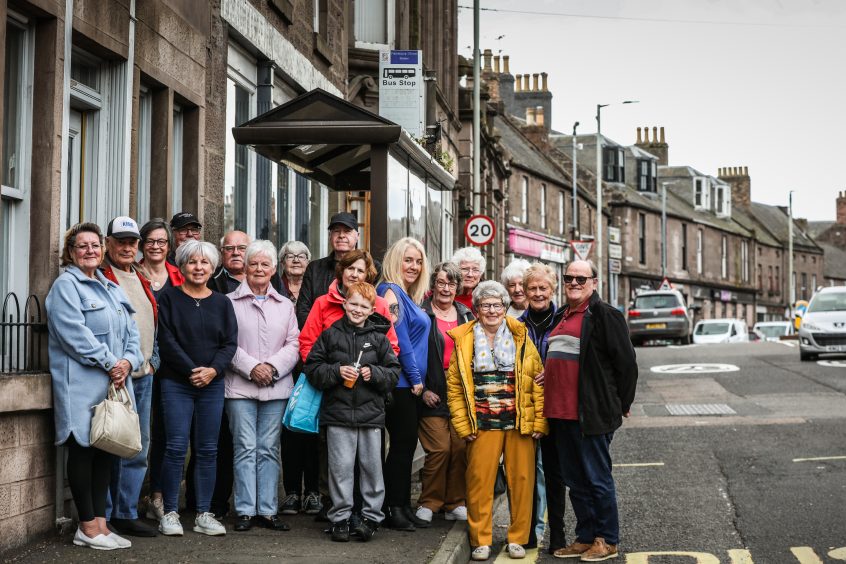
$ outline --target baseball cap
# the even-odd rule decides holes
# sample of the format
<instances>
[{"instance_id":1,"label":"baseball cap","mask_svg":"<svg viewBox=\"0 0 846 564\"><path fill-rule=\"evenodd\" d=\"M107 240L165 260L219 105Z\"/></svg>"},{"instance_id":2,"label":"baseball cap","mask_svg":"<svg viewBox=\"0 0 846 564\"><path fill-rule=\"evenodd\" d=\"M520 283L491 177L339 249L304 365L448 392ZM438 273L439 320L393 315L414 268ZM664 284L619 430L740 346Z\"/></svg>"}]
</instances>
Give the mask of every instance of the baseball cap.
<instances>
[{"instance_id":1,"label":"baseball cap","mask_svg":"<svg viewBox=\"0 0 846 564\"><path fill-rule=\"evenodd\" d=\"M189 212L179 212L173 216L170 222L171 229L180 229L189 225L195 224L202 227L202 225L194 214Z\"/></svg>"},{"instance_id":2,"label":"baseball cap","mask_svg":"<svg viewBox=\"0 0 846 564\"><path fill-rule=\"evenodd\" d=\"M135 238L140 240L141 238L138 226L135 220L126 216L118 216L109 222L107 229L107 236L119 239L126 238Z\"/></svg>"},{"instance_id":3,"label":"baseball cap","mask_svg":"<svg viewBox=\"0 0 846 564\"><path fill-rule=\"evenodd\" d=\"M333 226L338 224L343 225L349 228L357 231L359 226L356 216L354 214L347 212L341 212L336 214L331 217L329 225L329 229L332 229Z\"/></svg>"}]
</instances>

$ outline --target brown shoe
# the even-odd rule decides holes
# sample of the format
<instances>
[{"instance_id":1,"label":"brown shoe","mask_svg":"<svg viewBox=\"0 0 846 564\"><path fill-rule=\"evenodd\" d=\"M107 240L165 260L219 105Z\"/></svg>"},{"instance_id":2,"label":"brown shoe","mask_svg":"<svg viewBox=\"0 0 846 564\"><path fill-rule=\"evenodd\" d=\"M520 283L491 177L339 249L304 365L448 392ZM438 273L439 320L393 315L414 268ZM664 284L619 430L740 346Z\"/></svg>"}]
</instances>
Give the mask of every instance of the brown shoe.
<instances>
[{"instance_id":1,"label":"brown shoe","mask_svg":"<svg viewBox=\"0 0 846 564\"><path fill-rule=\"evenodd\" d=\"M566 547L554 551L553 556L557 558L578 558L592 547L592 544L582 543L575 541Z\"/></svg>"},{"instance_id":2,"label":"brown shoe","mask_svg":"<svg viewBox=\"0 0 846 564\"><path fill-rule=\"evenodd\" d=\"M608 559L617 557L618 553L616 545L608 545L602 537L596 537L591 547L581 555L581 561L588 562L594 562L603 561Z\"/></svg>"}]
</instances>

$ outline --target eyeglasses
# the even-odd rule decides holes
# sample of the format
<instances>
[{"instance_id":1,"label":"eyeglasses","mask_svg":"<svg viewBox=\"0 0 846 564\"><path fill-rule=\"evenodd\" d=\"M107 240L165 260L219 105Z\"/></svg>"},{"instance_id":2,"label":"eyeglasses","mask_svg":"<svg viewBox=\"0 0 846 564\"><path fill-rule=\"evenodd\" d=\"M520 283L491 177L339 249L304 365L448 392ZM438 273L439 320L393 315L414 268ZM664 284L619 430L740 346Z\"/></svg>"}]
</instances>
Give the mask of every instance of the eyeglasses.
<instances>
[{"instance_id":1,"label":"eyeglasses","mask_svg":"<svg viewBox=\"0 0 846 564\"><path fill-rule=\"evenodd\" d=\"M285 260L298 261L304 262L308 259L308 255L304 253L294 254L290 253L286 253L284 256Z\"/></svg>"},{"instance_id":2,"label":"eyeglasses","mask_svg":"<svg viewBox=\"0 0 846 564\"><path fill-rule=\"evenodd\" d=\"M147 247L165 247L168 243L168 239L148 239L143 243Z\"/></svg>"},{"instance_id":3,"label":"eyeglasses","mask_svg":"<svg viewBox=\"0 0 846 564\"><path fill-rule=\"evenodd\" d=\"M195 235L200 234L202 228L198 227L184 227L182 228L176 229L176 232Z\"/></svg>"},{"instance_id":4,"label":"eyeglasses","mask_svg":"<svg viewBox=\"0 0 846 564\"><path fill-rule=\"evenodd\" d=\"M83 244L73 245L74 248L81 251L85 251L92 250L96 251L101 249L102 245L98 243L94 243L92 244Z\"/></svg>"},{"instance_id":5,"label":"eyeglasses","mask_svg":"<svg viewBox=\"0 0 846 564\"><path fill-rule=\"evenodd\" d=\"M464 274L478 275L481 274L481 270L477 268L460 268L461 272Z\"/></svg>"},{"instance_id":6,"label":"eyeglasses","mask_svg":"<svg viewBox=\"0 0 846 564\"><path fill-rule=\"evenodd\" d=\"M247 248L247 245L229 245L221 247L222 250L227 253L231 253L235 251L236 249L240 252L245 252Z\"/></svg>"},{"instance_id":7,"label":"eyeglasses","mask_svg":"<svg viewBox=\"0 0 846 564\"><path fill-rule=\"evenodd\" d=\"M453 282L447 282L440 280L436 280L435 285L438 289L444 289L448 288L451 290L453 290L457 288L457 283Z\"/></svg>"},{"instance_id":8,"label":"eyeglasses","mask_svg":"<svg viewBox=\"0 0 846 564\"><path fill-rule=\"evenodd\" d=\"M500 303L483 303L479 304L478 308L480 311L484 311L501 312L504 308L504 304Z\"/></svg>"},{"instance_id":9,"label":"eyeglasses","mask_svg":"<svg viewBox=\"0 0 846 564\"><path fill-rule=\"evenodd\" d=\"M593 279L593 277L579 276L568 275L564 275L563 278L565 284L571 284L575 281L579 286L584 286L588 280Z\"/></svg>"}]
</instances>

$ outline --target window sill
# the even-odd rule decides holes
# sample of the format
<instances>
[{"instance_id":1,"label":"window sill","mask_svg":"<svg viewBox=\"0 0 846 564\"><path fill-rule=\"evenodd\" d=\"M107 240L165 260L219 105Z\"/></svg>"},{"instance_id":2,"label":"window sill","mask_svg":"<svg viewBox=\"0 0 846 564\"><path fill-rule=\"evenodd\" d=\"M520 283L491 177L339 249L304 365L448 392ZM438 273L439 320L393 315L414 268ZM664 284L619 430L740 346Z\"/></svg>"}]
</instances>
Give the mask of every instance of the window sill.
<instances>
[{"instance_id":1,"label":"window sill","mask_svg":"<svg viewBox=\"0 0 846 564\"><path fill-rule=\"evenodd\" d=\"M314 46L313 51L325 62L331 67L333 63L332 57L333 53L324 39L318 32L314 32Z\"/></svg>"},{"instance_id":2,"label":"window sill","mask_svg":"<svg viewBox=\"0 0 846 564\"><path fill-rule=\"evenodd\" d=\"M0 375L0 413L10 413L14 412L52 409L52 386L51 375L46 372L24 374L16 373Z\"/></svg>"},{"instance_id":3,"label":"window sill","mask_svg":"<svg viewBox=\"0 0 846 564\"><path fill-rule=\"evenodd\" d=\"M286 24L291 25L293 21L294 6L290 0L268 0L271 6L280 16Z\"/></svg>"}]
</instances>

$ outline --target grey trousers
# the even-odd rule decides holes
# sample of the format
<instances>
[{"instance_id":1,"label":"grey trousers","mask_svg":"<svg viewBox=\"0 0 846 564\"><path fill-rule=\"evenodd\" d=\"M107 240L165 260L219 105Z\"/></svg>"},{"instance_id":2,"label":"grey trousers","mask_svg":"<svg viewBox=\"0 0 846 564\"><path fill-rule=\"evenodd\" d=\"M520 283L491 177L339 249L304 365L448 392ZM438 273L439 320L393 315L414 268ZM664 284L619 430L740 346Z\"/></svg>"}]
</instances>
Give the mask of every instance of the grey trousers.
<instances>
[{"instance_id":1,"label":"grey trousers","mask_svg":"<svg viewBox=\"0 0 846 564\"><path fill-rule=\"evenodd\" d=\"M362 499L362 515L378 524L385 518L381 509L384 501L385 491L382 471L381 448L381 430L377 428L326 426L328 450L328 470L329 492L333 505L327 516L332 523L348 520L351 515L354 501L355 466L359 468L359 486Z\"/></svg>"}]
</instances>

